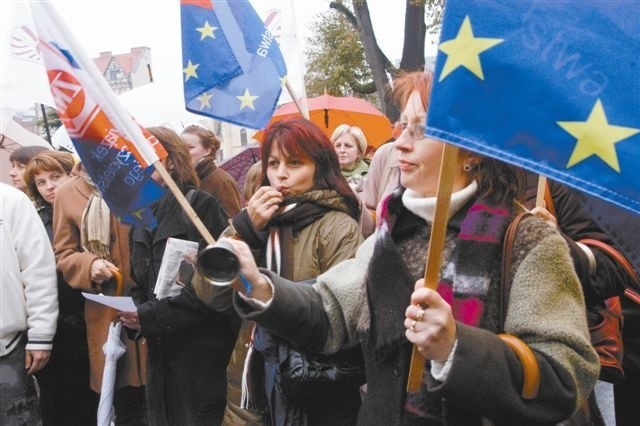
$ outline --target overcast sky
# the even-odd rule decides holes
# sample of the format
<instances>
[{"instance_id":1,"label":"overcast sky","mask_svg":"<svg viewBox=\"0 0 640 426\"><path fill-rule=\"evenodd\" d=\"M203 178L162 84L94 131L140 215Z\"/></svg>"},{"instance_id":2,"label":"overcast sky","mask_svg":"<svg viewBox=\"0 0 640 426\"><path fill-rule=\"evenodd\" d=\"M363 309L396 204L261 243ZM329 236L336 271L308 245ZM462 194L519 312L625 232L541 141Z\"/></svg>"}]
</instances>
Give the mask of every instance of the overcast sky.
<instances>
[{"instance_id":1,"label":"overcast sky","mask_svg":"<svg viewBox=\"0 0 640 426\"><path fill-rule=\"evenodd\" d=\"M95 57L102 51L110 51L114 54L127 53L131 47L146 46L151 48L152 62L155 81L175 83L177 88L183 78L182 73L179 0L51 0L61 14L69 29L90 57ZM391 60L399 59L402 51L405 6L403 1L369 0L369 8L377 40L382 49ZM329 0L251 0L260 15L264 16L269 9L291 10L291 3L297 24L297 38L304 52L306 39L311 35L310 28L320 12L329 10ZM0 0L0 12L10 4L25 0ZM433 54L436 48L427 44L428 53ZM284 51L288 66L290 59ZM5 32L11 25L4 26ZM289 65L290 78L293 74ZM175 95L181 97L181 92Z\"/></svg>"},{"instance_id":2,"label":"overcast sky","mask_svg":"<svg viewBox=\"0 0 640 426\"><path fill-rule=\"evenodd\" d=\"M144 45L152 48L152 57L156 72L164 72L158 69L172 63L180 63L180 20L178 0L111 0L107 1L85 0L52 0L76 36L90 55L96 55L101 51L109 50L115 53L127 53L130 47ZM369 0L369 6L376 35L382 49L391 60L399 59L402 51L404 14L404 1ZM325 0L293 1L298 30L299 43L305 43L306 37L311 36L309 29L319 13L328 10L329 1ZM285 9L291 3L287 0L253 0L252 4L261 15L269 9Z\"/></svg>"}]
</instances>

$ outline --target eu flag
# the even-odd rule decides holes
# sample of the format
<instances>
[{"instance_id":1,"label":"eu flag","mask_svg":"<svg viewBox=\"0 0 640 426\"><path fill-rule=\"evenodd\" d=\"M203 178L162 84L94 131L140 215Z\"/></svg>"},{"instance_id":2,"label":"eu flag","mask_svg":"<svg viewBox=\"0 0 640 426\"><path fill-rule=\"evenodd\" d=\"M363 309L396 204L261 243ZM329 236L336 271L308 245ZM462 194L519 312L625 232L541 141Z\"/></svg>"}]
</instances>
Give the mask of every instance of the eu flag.
<instances>
[{"instance_id":1,"label":"eu flag","mask_svg":"<svg viewBox=\"0 0 640 426\"><path fill-rule=\"evenodd\" d=\"M640 1L488 1L448 0L445 11L434 84L427 121L427 135L518 165L640 214L640 110Z\"/></svg>"},{"instance_id":2,"label":"eu flag","mask_svg":"<svg viewBox=\"0 0 640 426\"><path fill-rule=\"evenodd\" d=\"M282 82L286 75L286 65L274 36L270 33L248 0L221 1L211 0L181 0L182 46L184 89L186 109L192 112L235 124L257 129L265 126L271 117L282 89Z\"/></svg>"}]
</instances>

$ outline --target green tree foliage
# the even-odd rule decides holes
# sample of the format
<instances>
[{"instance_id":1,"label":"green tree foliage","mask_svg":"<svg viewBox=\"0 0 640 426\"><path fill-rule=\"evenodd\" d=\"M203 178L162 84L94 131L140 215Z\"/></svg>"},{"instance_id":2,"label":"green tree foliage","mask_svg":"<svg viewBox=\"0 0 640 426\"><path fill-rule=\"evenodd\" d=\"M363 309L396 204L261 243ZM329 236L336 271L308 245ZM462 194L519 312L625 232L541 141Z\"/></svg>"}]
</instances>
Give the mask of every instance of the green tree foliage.
<instances>
[{"instance_id":1,"label":"green tree foliage","mask_svg":"<svg viewBox=\"0 0 640 426\"><path fill-rule=\"evenodd\" d=\"M308 40L307 59L307 90L310 95L323 93L325 86L328 93L336 94L352 94L365 97L377 104L394 121L400 113L397 106L388 95L388 88L392 80L401 71L410 71L424 68L425 34L435 35L439 33L445 0L405 0L406 9L404 26L392 25L385 26L385 31L404 31L404 45L399 69L391 62L377 44L370 18L367 0L335 0L330 3L331 11L321 14L318 22L313 26L314 37ZM374 1L371 7L377 7ZM374 100L370 94L376 94Z\"/></svg>"},{"instance_id":2,"label":"green tree foliage","mask_svg":"<svg viewBox=\"0 0 640 426\"><path fill-rule=\"evenodd\" d=\"M359 35L345 16L332 9L318 15L318 20L313 24L312 32L315 36L307 38L306 63L307 72L306 77L307 94L311 97L326 93L336 96L354 96L375 99L371 96L366 96L367 89L365 87L372 79L371 69L365 58L363 47ZM371 86L367 92L372 93Z\"/></svg>"}]
</instances>

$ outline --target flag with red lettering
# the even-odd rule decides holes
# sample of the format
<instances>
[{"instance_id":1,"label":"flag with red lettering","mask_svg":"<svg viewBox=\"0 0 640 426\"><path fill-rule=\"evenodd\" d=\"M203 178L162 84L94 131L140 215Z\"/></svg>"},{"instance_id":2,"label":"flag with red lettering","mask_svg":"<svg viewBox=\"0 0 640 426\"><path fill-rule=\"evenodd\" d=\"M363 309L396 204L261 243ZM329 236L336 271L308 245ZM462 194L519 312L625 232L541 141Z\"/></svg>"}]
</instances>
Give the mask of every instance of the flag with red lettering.
<instances>
[{"instance_id":1,"label":"flag with red lettering","mask_svg":"<svg viewBox=\"0 0 640 426\"><path fill-rule=\"evenodd\" d=\"M123 109L115 95L93 63L82 50L52 5L47 2L32 2L31 7L38 37L38 49L46 67L52 95L59 115L82 161L84 167L113 213L125 222L148 227L155 227L155 219L147 207L162 196L164 189L155 183L150 177L154 169L152 164L166 156L166 151L155 137L135 123L131 116Z\"/></svg>"},{"instance_id":2,"label":"flag with red lettering","mask_svg":"<svg viewBox=\"0 0 640 426\"><path fill-rule=\"evenodd\" d=\"M194 113L208 116L235 124L257 129L265 126L271 118L282 89L282 82L286 77L286 66L277 42L248 0L225 1L209 0L181 0L182 46L185 103L186 109Z\"/></svg>"}]
</instances>

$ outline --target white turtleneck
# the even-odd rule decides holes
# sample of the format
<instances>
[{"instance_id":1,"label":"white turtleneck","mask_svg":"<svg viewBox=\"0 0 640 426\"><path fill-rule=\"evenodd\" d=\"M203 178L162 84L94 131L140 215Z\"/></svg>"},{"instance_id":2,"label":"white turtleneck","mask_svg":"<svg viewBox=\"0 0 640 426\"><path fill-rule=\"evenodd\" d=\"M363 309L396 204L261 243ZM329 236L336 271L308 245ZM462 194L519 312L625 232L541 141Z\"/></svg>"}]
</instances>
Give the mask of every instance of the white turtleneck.
<instances>
[{"instance_id":1,"label":"white turtleneck","mask_svg":"<svg viewBox=\"0 0 640 426\"><path fill-rule=\"evenodd\" d=\"M436 197L423 197L417 192L407 188L402 197L402 203L407 209L416 215L424 219L427 223L431 224L434 218L436 203ZM449 218L455 214L464 204L474 196L478 188L478 183L474 180L466 187L456 192L452 193L449 211Z\"/></svg>"}]
</instances>

